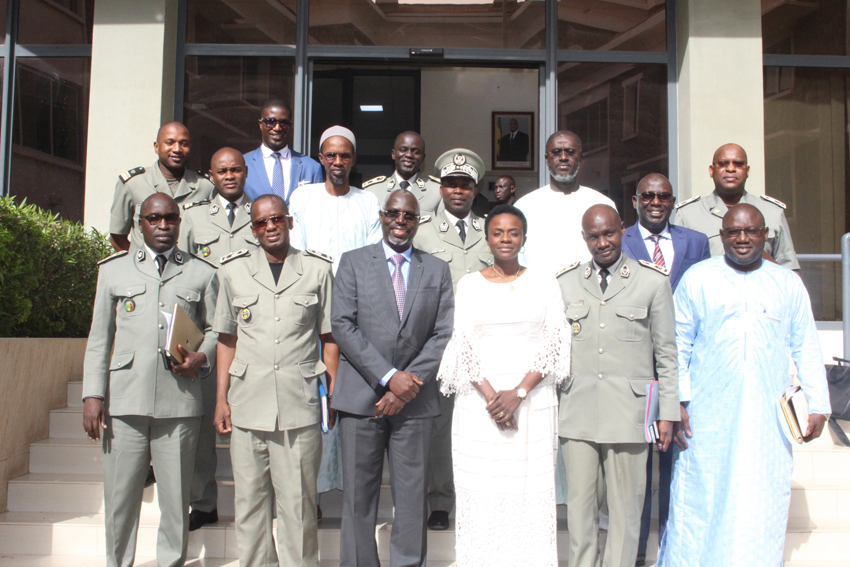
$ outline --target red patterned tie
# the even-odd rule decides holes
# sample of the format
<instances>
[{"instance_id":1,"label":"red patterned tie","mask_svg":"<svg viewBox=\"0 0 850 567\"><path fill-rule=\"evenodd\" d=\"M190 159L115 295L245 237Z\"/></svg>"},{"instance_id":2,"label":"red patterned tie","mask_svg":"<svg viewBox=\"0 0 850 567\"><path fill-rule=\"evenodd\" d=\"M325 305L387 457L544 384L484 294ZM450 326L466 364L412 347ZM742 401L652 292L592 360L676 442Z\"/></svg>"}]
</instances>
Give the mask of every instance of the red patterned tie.
<instances>
[{"instance_id":1,"label":"red patterned tie","mask_svg":"<svg viewBox=\"0 0 850 567\"><path fill-rule=\"evenodd\" d=\"M396 254L390 258L395 266L395 269L392 279L398 310L399 318L401 319L404 309L404 307L406 292L404 276L401 270L401 265L405 260L404 256L400 254Z\"/></svg>"},{"instance_id":2,"label":"red patterned tie","mask_svg":"<svg viewBox=\"0 0 850 567\"><path fill-rule=\"evenodd\" d=\"M662 267L666 267L665 261L659 245L660 235L651 235L650 239L654 241L655 247L652 260L657 265Z\"/></svg>"}]
</instances>

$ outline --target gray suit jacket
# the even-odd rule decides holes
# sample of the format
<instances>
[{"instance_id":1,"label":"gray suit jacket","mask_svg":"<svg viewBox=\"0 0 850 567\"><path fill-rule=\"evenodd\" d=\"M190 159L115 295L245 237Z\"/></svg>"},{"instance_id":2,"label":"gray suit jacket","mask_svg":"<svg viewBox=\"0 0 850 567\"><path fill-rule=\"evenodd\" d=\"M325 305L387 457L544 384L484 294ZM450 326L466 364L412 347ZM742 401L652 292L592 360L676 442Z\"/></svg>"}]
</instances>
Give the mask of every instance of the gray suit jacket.
<instances>
[{"instance_id":1,"label":"gray suit jacket","mask_svg":"<svg viewBox=\"0 0 850 567\"><path fill-rule=\"evenodd\" d=\"M443 353L451 334L454 312L454 299L449 267L447 263L413 247L404 311L399 321L393 287L383 247L381 242L342 254L335 279L331 312L333 336L341 351L332 405L337 410L358 415L373 416L377 403L387 390L379 380L393 368L413 373L424 383L415 399L405 406L400 415L407 418L434 417L440 414L436 376Z\"/></svg>"}]
</instances>

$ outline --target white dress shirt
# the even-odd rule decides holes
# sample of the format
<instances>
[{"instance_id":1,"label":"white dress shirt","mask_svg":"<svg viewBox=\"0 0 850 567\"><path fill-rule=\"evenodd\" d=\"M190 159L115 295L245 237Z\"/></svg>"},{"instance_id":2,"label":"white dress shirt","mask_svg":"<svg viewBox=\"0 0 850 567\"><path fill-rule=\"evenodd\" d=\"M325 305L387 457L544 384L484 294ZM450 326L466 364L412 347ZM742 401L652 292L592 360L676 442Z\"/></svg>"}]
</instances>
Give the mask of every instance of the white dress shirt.
<instances>
[{"instance_id":1,"label":"white dress shirt","mask_svg":"<svg viewBox=\"0 0 850 567\"><path fill-rule=\"evenodd\" d=\"M672 240L672 236L670 232L668 222L665 227L659 234L659 246L664 259L665 267L669 270L673 264L674 254L674 250ZM638 223L639 230L645 244L651 262L652 261L655 249L655 244L652 237L656 236L648 230L642 225Z\"/></svg>"},{"instance_id":2,"label":"white dress shirt","mask_svg":"<svg viewBox=\"0 0 850 567\"><path fill-rule=\"evenodd\" d=\"M471 218L471 212L467 214L467 216L462 219L456 217L447 211L444 211L449 223L453 226L458 234L460 234L460 230L457 226L457 222L460 220L463 220L465 224L466 234L468 234L468 230L470 226Z\"/></svg>"},{"instance_id":3,"label":"white dress shirt","mask_svg":"<svg viewBox=\"0 0 850 567\"><path fill-rule=\"evenodd\" d=\"M287 146L279 151L283 175L284 187L285 196L289 191L291 175L291 149ZM273 175L275 162L275 158L272 156L273 150L268 147L263 142L261 149L264 164L270 185L273 185Z\"/></svg>"},{"instance_id":4,"label":"white dress shirt","mask_svg":"<svg viewBox=\"0 0 850 567\"><path fill-rule=\"evenodd\" d=\"M608 274L606 277L606 283L609 284L613 273L617 270L622 262L624 254L621 251L620 255L615 263L607 268ZM596 273L598 283L601 285L602 276L601 271L603 268L598 265L595 261L592 261L594 269Z\"/></svg>"},{"instance_id":5,"label":"white dress shirt","mask_svg":"<svg viewBox=\"0 0 850 567\"><path fill-rule=\"evenodd\" d=\"M236 200L231 202L235 205L234 214L244 202L245 198L244 194ZM231 201L229 201L219 194L218 197L220 203L225 212L227 212L227 208Z\"/></svg>"}]
</instances>

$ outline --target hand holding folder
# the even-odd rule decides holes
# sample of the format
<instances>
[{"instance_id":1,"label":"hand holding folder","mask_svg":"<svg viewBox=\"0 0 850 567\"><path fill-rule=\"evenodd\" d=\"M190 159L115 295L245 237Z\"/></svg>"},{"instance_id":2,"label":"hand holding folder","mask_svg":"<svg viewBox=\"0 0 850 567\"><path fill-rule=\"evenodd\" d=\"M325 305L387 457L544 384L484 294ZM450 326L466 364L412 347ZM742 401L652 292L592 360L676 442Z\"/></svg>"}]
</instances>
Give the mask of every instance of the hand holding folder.
<instances>
[{"instance_id":1,"label":"hand holding folder","mask_svg":"<svg viewBox=\"0 0 850 567\"><path fill-rule=\"evenodd\" d=\"M189 317L180 305L175 303L169 322L166 343L166 348L162 350L167 370L198 380L198 370L206 360L206 356L197 352L204 339L204 334Z\"/></svg>"}]
</instances>

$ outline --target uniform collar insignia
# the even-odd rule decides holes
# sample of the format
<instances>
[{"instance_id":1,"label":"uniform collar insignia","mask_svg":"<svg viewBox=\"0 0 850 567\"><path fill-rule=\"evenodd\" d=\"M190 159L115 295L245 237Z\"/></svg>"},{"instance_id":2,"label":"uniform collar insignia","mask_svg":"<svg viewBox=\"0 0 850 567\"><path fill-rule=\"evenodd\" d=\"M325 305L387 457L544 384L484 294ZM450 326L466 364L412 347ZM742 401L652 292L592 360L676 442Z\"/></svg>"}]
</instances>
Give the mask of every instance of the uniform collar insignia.
<instances>
[{"instance_id":1,"label":"uniform collar insignia","mask_svg":"<svg viewBox=\"0 0 850 567\"><path fill-rule=\"evenodd\" d=\"M250 202L244 204L244 208L247 213L250 214L252 206L252 203Z\"/></svg>"},{"instance_id":2,"label":"uniform collar insignia","mask_svg":"<svg viewBox=\"0 0 850 567\"><path fill-rule=\"evenodd\" d=\"M628 278L630 275L630 270L627 264L624 263L620 270L620 276L623 278Z\"/></svg>"},{"instance_id":3,"label":"uniform collar insignia","mask_svg":"<svg viewBox=\"0 0 850 567\"><path fill-rule=\"evenodd\" d=\"M419 188L424 189L425 187L425 183L423 179L419 177L417 177L416 184Z\"/></svg>"},{"instance_id":4,"label":"uniform collar insignia","mask_svg":"<svg viewBox=\"0 0 850 567\"><path fill-rule=\"evenodd\" d=\"M592 269L590 265L588 265L585 269L584 277L587 279L588 277L589 279L592 273Z\"/></svg>"},{"instance_id":5,"label":"uniform collar insignia","mask_svg":"<svg viewBox=\"0 0 850 567\"><path fill-rule=\"evenodd\" d=\"M178 252L177 249L172 256L177 264L182 264L183 262L183 257L179 250Z\"/></svg>"},{"instance_id":6,"label":"uniform collar insignia","mask_svg":"<svg viewBox=\"0 0 850 567\"><path fill-rule=\"evenodd\" d=\"M477 231L479 231L479 233L482 229L480 224L477 219L472 219L471 223L473 228Z\"/></svg>"},{"instance_id":7,"label":"uniform collar insignia","mask_svg":"<svg viewBox=\"0 0 850 567\"><path fill-rule=\"evenodd\" d=\"M219 209L218 205L213 204L210 208L210 214L213 215L217 214L219 211Z\"/></svg>"},{"instance_id":8,"label":"uniform collar insignia","mask_svg":"<svg viewBox=\"0 0 850 567\"><path fill-rule=\"evenodd\" d=\"M143 249L139 249L136 256L138 262L144 261L145 257L145 252Z\"/></svg>"},{"instance_id":9,"label":"uniform collar insignia","mask_svg":"<svg viewBox=\"0 0 850 567\"><path fill-rule=\"evenodd\" d=\"M394 178L390 178L389 182L388 180L388 186L387 184L388 189L393 189L395 185L395 180Z\"/></svg>"},{"instance_id":10,"label":"uniform collar insignia","mask_svg":"<svg viewBox=\"0 0 850 567\"><path fill-rule=\"evenodd\" d=\"M440 226L439 228L440 232L444 232L448 231L449 225L447 221L443 221Z\"/></svg>"}]
</instances>

